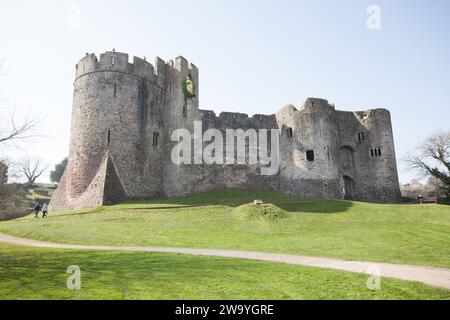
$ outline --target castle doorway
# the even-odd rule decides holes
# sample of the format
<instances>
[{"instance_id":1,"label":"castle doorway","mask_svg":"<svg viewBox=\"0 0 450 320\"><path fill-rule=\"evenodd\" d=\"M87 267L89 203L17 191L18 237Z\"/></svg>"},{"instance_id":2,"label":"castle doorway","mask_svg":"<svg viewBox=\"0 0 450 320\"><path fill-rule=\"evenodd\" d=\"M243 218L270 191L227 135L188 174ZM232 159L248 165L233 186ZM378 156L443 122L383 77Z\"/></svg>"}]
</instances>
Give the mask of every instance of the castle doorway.
<instances>
[{"instance_id":1,"label":"castle doorway","mask_svg":"<svg viewBox=\"0 0 450 320\"><path fill-rule=\"evenodd\" d=\"M344 175L343 177L344 181L344 199L347 200L352 200L353 198L353 187L354 183L352 178L348 176Z\"/></svg>"},{"instance_id":2,"label":"castle doorway","mask_svg":"<svg viewBox=\"0 0 450 320\"><path fill-rule=\"evenodd\" d=\"M343 175L346 176L350 177L354 175L355 162L354 157L355 150L351 147L346 145L339 147L339 156L340 168L342 172Z\"/></svg>"}]
</instances>

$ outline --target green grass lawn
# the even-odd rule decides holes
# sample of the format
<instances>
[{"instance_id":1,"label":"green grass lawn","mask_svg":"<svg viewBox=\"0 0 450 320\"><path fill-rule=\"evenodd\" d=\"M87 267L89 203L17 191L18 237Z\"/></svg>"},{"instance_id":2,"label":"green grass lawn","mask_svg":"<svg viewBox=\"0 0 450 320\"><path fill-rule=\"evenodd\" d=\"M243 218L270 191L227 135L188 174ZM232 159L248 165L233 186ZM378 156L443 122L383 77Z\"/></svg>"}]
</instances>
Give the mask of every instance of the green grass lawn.
<instances>
[{"instance_id":1,"label":"green grass lawn","mask_svg":"<svg viewBox=\"0 0 450 320\"><path fill-rule=\"evenodd\" d=\"M36 239L62 243L131 246L151 246L205 248L275 252L346 259L450 267L450 207L441 205L383 205L334 200L324 201L304 201L272 192L230 190L210 192L177 199L129 202L124 204L93 209L56 213L51 212L49 218L36 220L31 216L11 221L0 222L0 232ZM239 206L255 199L262 199L277 206L283 214L277 219L270 219L260 216L239 214ZM169 208L173 206L187 206L184 208Z\"/></svg>"},{"instance_id":2,"label":"green grass lawn","mask_svg":"<svg viewBox=\"0 0 450 320\"><path fill-rule=\"evenodd\" d=\"M450 299L450 291L433 288L417 283L382 278L380 290L368 290L366 284L368 275L357 274L316 268L296 266L286 264L210 257L202 257L172 254L109 252L77 251L30 248L0 244L0 299L284 299ZM67 266L78 265L81 271L81 290L68 290L66 284L67 279L70 275L66 274Z\"/></svg>"}]
</instances>

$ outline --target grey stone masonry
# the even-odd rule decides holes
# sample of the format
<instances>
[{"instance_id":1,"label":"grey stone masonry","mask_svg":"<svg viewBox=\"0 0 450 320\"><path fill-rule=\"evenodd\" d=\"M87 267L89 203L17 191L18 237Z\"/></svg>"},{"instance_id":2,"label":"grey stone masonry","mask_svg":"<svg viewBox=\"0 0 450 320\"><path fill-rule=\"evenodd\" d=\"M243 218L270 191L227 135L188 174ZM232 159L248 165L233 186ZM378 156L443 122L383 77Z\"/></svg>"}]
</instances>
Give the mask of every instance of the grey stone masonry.
<instances>
[{"instance_id":1,"label":"grey stone masonry","mask_svg":"<svg viewBox=\"0 0 450 320\"><path fill-rule=\"evenodd\" d=\"M159 58L152 64L135 56L131 64L128 54L113 51L99 55L87 54L76 66L72 115L69 161L62 180L50 203L50 210L86 208L133 199L144 199L179 196L221 188L262 189L272 190L312 199L349 199L376 202L399 202L400 194L390 113L385 108L358 112L337 111L326 99L309 98L299 111L290 104L275 114L249 116L245 114L224 112L218 115L211 111L199 109L199 72L197 67L182 57L166 62ZM223 134L226 146L235 141L226 141L227 129L253 129L257 131L276 129L279 136L279 169L272 175L261 175L262 163L197 163L179 164L172 162L172 152L179 142L172 139L173 132L179 128L195 133L195 123L201 124L201 134L210 129L216 129ZM247 138L244 143L248 152L255 148ZM192 159L198 159L198 155L192 153ZM201 140L203 148L209 143Z\"/></svg>"}]
</instances>

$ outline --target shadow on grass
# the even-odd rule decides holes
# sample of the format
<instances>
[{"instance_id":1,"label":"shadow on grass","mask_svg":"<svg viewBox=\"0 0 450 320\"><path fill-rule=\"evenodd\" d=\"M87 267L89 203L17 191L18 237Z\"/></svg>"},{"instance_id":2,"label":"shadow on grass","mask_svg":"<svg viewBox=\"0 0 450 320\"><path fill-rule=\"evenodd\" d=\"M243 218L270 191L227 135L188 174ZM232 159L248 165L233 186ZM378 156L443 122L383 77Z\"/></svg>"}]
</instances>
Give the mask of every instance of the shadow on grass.
<instances>
[{"instance_id":1,"label":"shadow on grass","mask_svg":"<svg viewBox=\"0 0 450 320\"><path fill-rule=\"evenodd\" d=\"M277 192L262 190L249 190L228 189L224 190L215 190L191 195L183 197L169 199L135 200L126 202L115 207L124 209L128 205L141 205L144 207L132 208L128 208L131 210L169 209L208 206L224 206L237 207L244 204L253 203L254 200L262 200L266 203L271 203L288 212L298 212L323 213L328 214L337 213L341 213L348 210L354 204L350 201L336 200L306 200L282 194ZM163 205L167 207L155 207L158 205Z\"/></svg>"}]
</instances>

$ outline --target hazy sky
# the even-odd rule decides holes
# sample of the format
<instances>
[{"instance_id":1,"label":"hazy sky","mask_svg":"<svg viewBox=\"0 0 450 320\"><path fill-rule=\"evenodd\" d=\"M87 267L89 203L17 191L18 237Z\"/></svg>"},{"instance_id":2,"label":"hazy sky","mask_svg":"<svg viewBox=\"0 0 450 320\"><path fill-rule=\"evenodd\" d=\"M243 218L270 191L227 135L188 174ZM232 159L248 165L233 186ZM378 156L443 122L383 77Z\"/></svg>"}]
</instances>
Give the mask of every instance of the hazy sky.
<instances>
[{"instance_id":1,"label":"hazy sky","mask_svg":"<svg viewBox=\"0 0 450 320\"><path fill-rule=\"evenodd\" d=\"M407 170L401 160L407 151L412 150L423 137L437 130L450 130L450 1L367 1L363 0L291 1L194 0L168 1L14 1L2 0L0 4L0 58L4 58L3 74L0 78L0 105L2 112L15 109L18 116L25 113L46 118L41 126L42 137L21 145L21 149L0 149L0 156L21 157L25 155L39 156L53 165L68 154L70 122L75 64L88 52L101 53L112 48L153 61L156 55L168 61L181 54L200 68L200 107L218 112L226 110L247 113L273 113L290 102L299 108L307 97L324 97L343 110L364 110L369 108L386 107L391 111L401 181L405 182L416 176ZM377 4L381 10L381 29L372 30L367 27L367 7Z\"/></svg>"}]
</instances>

